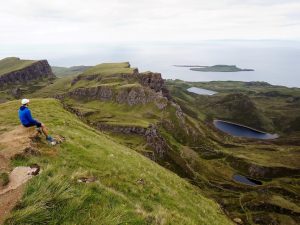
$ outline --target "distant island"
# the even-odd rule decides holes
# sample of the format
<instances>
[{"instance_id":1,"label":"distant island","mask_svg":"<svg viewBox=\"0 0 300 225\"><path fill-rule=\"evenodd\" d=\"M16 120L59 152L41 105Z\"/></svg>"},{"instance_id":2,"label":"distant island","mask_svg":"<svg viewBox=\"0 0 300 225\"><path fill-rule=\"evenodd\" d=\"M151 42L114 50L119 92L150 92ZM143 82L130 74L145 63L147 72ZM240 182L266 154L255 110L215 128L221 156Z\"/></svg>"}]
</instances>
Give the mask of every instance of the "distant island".
<instances>
[{"instance_id":1,"label":"distant island","mask_svg":"<svg viewBox=\"0 0 300 225\"><path fill-rule=\"evenodd\" d=\"M202 66L184 65L175 65L173 66L180 67L190 67L190 70L204 72L233 72L250 71L255 71L252 69L242 69L238 67L235 65L222 65L206 66Z\"/></svg>"}]
</instances>

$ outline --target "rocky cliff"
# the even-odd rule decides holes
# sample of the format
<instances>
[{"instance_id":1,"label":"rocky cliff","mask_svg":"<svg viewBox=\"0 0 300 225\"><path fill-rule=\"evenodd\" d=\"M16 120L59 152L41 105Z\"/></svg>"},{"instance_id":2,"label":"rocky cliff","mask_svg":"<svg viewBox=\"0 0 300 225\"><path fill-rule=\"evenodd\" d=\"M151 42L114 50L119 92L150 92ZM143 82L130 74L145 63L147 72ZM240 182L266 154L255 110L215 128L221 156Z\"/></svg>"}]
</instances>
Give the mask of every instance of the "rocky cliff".
<instances>
[{"instance_id":1,"label":"rocky cliff","mask_svg":"<svg viewBox=\"0 0 300 225\"><path fill-rule=\"evenodd\" d=\"M134 105L141 104L146 104L150 102L154 102L158 108L163 109L167 104L169 97L169 93L165 86L164 80L162 78L160 73L156 73L148 72L139 74L138 69L133 69L131 73L115 73L108 76L100 73L98 74L82 74L73 79L71 84L74 88L67 93L68 97L85 100L115 101L120 104Z\"/></svg>"},{"instance_id":2,"label":"rocky cliff","mask_svg":"<svg viewBox=\"0 0 300 225\"><path fill-rule=\"evenodd\" d=\"M129 126L123 126L111 125L103 123L92 123L91 125L98 129L102 131L107 131L115 133L131 134L143 136L145 138L147 145L147 147L151 149L153 151L150 151L143 154L152 160L157 161L162 160L170 150L170 148L167 143L166 141L159 132L158 127L154 125L150 125L149 127L145 128L141 127Z\"/></svg>"},{"instance_id":3,"label":"rocky cliff","mask_svg":"<svg viewBox=\"0 0 300 225\"><path fill-rule=\"evenodd\" d=\"M144 72L146 73L140 73L138 77L139 81L143 86L147 86L156 91L156 92L161 91L164 87L164 80L162 78L160 73Z\"/></svg>"},{"instance_id":4,"label":"rocky cliff","mask_svg":"<svg viewBox=\"0 0 300 225\"><path fill-rule=\"evenodd\" d=\"M154 102L158 108L163 109L167 104L167 99L160 93L153 92L149 88L145 88L141 86L122 86L118 88L112 87L105 85L101 85L96 87L84 88L78 88L74 90L67 93L67 96L75 99L89 100L112 101L116 102L120 104L126 104L130 106L135 105L142 104L146 104L150 102Z\"/></svg>"},{"instance_id":5,"label":"rocky cliff","mask_svg":"<svg viewBox=\"0 0 300 225\"><path fill-rule=\"evenodd\" d=\"M160 73L144 72L146 73L141 73L138 75L138 79L140 83L141 84L152 89L157 92L161 92L163 96L169 99L170 101L171 97L168 90L165 85L165 82Z\"/></svg>"},{"instance_id":6,"label":"rocky cliff","mask_svg":"<svg viewBox=\"0 0 300 225\"><path fill-rule=\"evenodd\" d=\"M10 72L1 75L0 78L0 87L4 87L10 85L17 84L21 84L25 83L25 84L31 81L38 80L45 78L54 78L55 76L52 72L51 68L47 61L48 60L41 60L39 61L33 62L32 64L24 68Z\"/></svg>"}]
</instances>

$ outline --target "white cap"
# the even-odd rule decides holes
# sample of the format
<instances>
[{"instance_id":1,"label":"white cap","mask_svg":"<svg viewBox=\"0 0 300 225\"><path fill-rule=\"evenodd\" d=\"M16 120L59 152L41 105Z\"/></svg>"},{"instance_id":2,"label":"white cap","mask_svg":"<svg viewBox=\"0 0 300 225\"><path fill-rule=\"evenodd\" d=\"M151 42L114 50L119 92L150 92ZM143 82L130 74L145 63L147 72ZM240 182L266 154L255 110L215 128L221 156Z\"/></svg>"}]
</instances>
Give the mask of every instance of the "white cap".
<instances>
[{"instance_id":1,"label":"white cap","mask_svg":"<svg viewBox=\"0 0 300 225\"><path fill-rule=\"evenodd\" d=\"M24 105L30 102L29 99L22 99L21 103L23 104L21 105Z\"/></svg>"}]
</instances>

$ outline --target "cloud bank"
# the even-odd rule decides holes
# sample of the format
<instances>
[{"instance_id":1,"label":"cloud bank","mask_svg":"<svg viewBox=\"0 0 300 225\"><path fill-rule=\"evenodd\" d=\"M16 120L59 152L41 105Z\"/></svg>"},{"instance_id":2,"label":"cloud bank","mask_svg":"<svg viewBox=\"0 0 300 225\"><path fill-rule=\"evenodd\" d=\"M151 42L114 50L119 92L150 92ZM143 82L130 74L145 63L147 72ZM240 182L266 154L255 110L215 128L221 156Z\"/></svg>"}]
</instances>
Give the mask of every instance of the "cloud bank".
<instances>
[{"instance_id":1,"label":"cloud bank","mask_svg":"<svg viewBox=\"0 0 300 225\"><path fill-rule=\"evenodd\" d=\"M38 0L10 0L1 3L0 14L0 45L25 44L59 44L94 43L151 42L163 41L174 42L195 42L200 40L223 39L277 39L300 40L300 0L226 0L222 1L216 0L162 0L108 0L63 0L42 1Z\"/></svg>"}]
</instances>

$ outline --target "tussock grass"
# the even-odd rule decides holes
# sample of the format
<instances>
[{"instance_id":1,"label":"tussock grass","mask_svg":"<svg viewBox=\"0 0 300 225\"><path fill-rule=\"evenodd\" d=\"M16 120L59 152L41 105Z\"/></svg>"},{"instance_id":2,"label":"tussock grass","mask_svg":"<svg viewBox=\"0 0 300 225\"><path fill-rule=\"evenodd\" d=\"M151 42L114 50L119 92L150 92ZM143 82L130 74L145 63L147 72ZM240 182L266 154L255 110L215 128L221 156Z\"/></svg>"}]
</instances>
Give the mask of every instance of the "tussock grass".
<instances>
[{"instance_id":1,"label":"tussock grass","mask_svg":"<svg viewBox=\"0 0 300 225\"><path fill-rule=\"evenodd\" d=\"M6 186L9 182L9 177L8 173L4 172L0 172L0 188L2 186Z\"/></svg>"}]
</instances>

